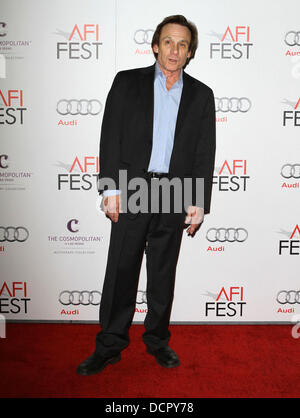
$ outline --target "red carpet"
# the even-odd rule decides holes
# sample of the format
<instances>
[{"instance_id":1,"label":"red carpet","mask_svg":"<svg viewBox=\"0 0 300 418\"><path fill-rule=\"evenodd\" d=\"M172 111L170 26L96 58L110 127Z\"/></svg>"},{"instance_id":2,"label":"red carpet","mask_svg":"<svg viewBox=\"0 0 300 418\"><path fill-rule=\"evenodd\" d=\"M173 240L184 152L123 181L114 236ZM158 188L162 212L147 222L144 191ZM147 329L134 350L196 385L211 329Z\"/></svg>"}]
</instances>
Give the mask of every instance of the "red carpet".
<instances>
[{"instance_id":1,"label":"red carpet","mask_svg":"<svg viewBox=\"0 0 300 418\"><path fill-rule=\"evenodd\" d=\"M122 361L113 366L109 366L100 374L89 377L78 376L75 372L77 365L93 352L95 336L99 329L98 325L72 324L7 324L6 339L0 339L0 366L1 374L0 391L1 397L101 397L112 398L159 397L163 398L208 397L300 397L300 339L294 339L291 334L292 325L175 325L171 327L172 336L170 345L180 356L181 366L174 369L164 369L157 364L152 356L146 354L141 338L144 328L141 324L130 327L131 344L122 354Z\"/></svg>"}]
</instances>

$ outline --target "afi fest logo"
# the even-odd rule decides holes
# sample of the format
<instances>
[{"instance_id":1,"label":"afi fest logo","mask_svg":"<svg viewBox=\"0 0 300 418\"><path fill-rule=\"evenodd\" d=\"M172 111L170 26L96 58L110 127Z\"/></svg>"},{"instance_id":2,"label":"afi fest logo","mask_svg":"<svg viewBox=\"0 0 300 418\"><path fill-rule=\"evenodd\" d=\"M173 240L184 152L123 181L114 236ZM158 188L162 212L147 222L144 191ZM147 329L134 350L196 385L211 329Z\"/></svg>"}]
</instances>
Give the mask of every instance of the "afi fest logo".
<instances>
[{"instance_id":1,"label":"afi fest logo","mask_svg":"<svg viewBox=\"0 0 300 418\"><path fill-rule=\"evenodd\" d=\"M17 314L22 313L27 314L28 308L28 303L31 299L27 297L27 282L11 282L13 283L4 282L0 288L0 314Z\"/></svg>"},{"instance_id":2,"label":"afi fest logo","mask_svg":"<svg viewBox=\"0 0 300 418\"><path fill-rule=\"evenodd\" d=\"M285 235L290 238L287 240L280 240L279 243L279 255L300 255L300 229L298 224L297 224L292 232L293 233L286 231L282 230L278 232Z\"/></svg>"},{"instance_id":3,"label":"afi fest logo","mask_svg":"<svg viewBox=\"0 0 300 418\"><path fill-rule=\"evenodd\" d=\"M211 316L222 317L242 317L244 312L243 311L244 306L246 303L244 300L244 287L230 287L226 289L223 286L220 291L216 296L210 293L207 294L215 298L215 302L206 302L205 307L205 316L207 317Z\"/></svg>"},{"instance_id":4,"label":"afi fest logo","mask_svg":"<svg viewBox=\"0 0 300 418\"><path fill-rule=\"evenodd\" d=\"M93 186L96 187L99 170L99 157L89 156L85 156L80 159L77 155L71 165L65 164L60 162L56 164L58 167L63 168L68 171L68 173L58 174L58 190L68 190L73 191L77 190L86 191L91 190Z\"/></svg>"},{"instance_id":5,"label":"afi fest logo","mask_svg":"<svg viewBox=\"0 0 300 418\"><path fill-rule=\"evenodd\" d=\"M285 99L281 102L288 105L294 110L287 110L283 112L283 126L300 126L300 97L297 102L295 102Z\"/></svg>"},{"instance_id":6,"label":"afi fest logo","mask_svg":"<svg viewBox=\"0 0 300 418\"><path fill-rule=\"evenodd\" d=\"M57 59L65 58L70 59L83 59L85 60L93 58L97 60L99 59L99 48L102 43L103 42L99 42L99 24L87 24L79 25L75 24L73 28L71 33L69 34L60 30L56 30L55 34L62 36L67 39L67 42L57 42Z\"/></svg>"},{"instance_id":7,"label":"afi fest logo","mask_svg":"<svg viewBox=\"0 0 300 418\"><path fill-rule=\"evenodd\" d=\"M235 192L240 191L245 192L247 189L247 183L250 177L247 174L247 160L225 160L220 168L214 167L217 174L213 176L213 184L217 187L219 191L226 192Z\"/></svg>"},{"instance_id":8,"label":"afi fest logo","mask_svg":"<svg viewBox=\"0 0 300 418\"><path fill-rule=\"evenodd\" d=\"M250 55L250 48L254 45L250 41L250 26L238 26L232 27L228 26L223 34L218 33L211 31L210 35L218 38L220 42L210 44L210 59L220 58L221 59L242 59L244 58L249 59Z\"/></svg>"},{"instance_id":9,"label":"afi fest logo","mask_svg":"<svg viewBox=\"0 0 300 418\"><path fill-rule=\"evenodd\" d=\"M24 117L24 112L28 109L24 105L24 97L23 90L15 90L11 89L6 91L0 89L0 124L12 125L16 124L17 125L23 125Z\"/></svg>"}]
</instances>

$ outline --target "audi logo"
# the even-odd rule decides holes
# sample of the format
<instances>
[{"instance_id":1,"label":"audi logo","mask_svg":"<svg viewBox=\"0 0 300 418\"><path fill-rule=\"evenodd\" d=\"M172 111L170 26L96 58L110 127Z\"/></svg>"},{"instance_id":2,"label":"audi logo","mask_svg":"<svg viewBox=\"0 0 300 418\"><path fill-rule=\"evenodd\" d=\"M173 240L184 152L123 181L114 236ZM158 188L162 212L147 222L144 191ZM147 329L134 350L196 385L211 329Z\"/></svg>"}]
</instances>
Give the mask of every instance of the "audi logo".
<instances>
[{"instance_id":1,"label":"audi logo","mask_svg":"<svg viewBox=\"0 0 300 418\"><path fill-rule=\"evenodd\" d=\"M95 99L88 100L86 99L76 100L78 99L71 99L69 100L65 99L61 99L57 104L57 109L56 107L57 112L61 115L97 115L101 112L102 108L102 104L99 100Z\"/></svg>"},{"instance_id":2,"label":"audi logo","mask_svg":"<svg viewBox=\"0 0 300 418\"><path fill-rule=\"evenodd\" d=\"M276 299L278 303L283 304L288 304L286 303L293 304L299 304L300 302L300 291L290 290L291 291L282 290L277 294L277 298Z\"/></svg>"},{"instance_id":3,"label":"audi logo","mask_svg":"<svg viewBox=\"0 0 300 418\"><path fill-rule=\"evenodd\" d=\"M142 30L144 29L139 29L135 31L134 36L134 40L137 44L141 45L142 44L146 44L151 45L152 39L154 32L154 30L150 29Z\"/></svg>"},{"instance_id":4,"label":"audi logo","mask_svg":"<svg viewBox=\"0 0 300 418\"><path fill-rule=\"evenodd\" d=\"M95 290L91 291L84 290L82 291L69 291L65 290L60 293L59 298L59 302L63 305L67 306L68 305L99 305L101 300L101 294L100 292Z\"/></svg>"},{"instance_id":5,"label":"audi logo","mask_svg":"<svg viewBox=\"0 0 300 418\"><path fill-rule=\"evenodd\" d=\"M76 290L72 291L64 290L59 295L59 301L61 304L66 306L71 305L76 305L74 306L83 305L85 306L90 305L100 305L101 299L101 292L95 290L91 291L86 290L80 291ZM137 291L137 298L136 303L139 304L147 303L146 291Z\"/></svg>"},{"instance_id":6,"label":"audi logo","mask_svg":"<svg viewBox=\"0 0 300 418\"><path fill-rule=\"evenodd\" d=\"M282 177L287 178L292 178L299 179L300 177L300 165L299 163L297 164L286 164L282 167L281 172Z\"/></svg>"},{"instance_id":7,"label":"audi logo","mask_svg":"<svg viewBox=\"0 0 300 418\"><path fill-rule=\"evenodd\" d=\"M143 304L143 303L147 304L147 296L146 291L140 291L140 289L137 293L137 297L136 302L138 304Z\"/></svg>"},{"instance_id":8,"label":"audi logo","mask_svg":"<svg viewBox=\"0 0 300 418\"><path fill-rule=\"evenodd\" d=\"M215 97L215 104L216 112L234 112L232 113L240 112L245 113L249 111L251 107L251 102L249 98L243 97L239 98L235 97L227 98L229 97L220 97L222 98Z\"/></svg>"},{"instance_id":9,"label":"audi logo","mask_svg":"<svg viewBox=\"0 0 300 418\"><path fill-rule=\"evenodd\" d=\"M290 31L286 33L285 39L285 43L289 46L296 46L296 45L300 46L300 31Z\"/></svg>"},{"instance_id":10,"label":"audi logo","mask_svg":"<svg viewBox=\"0 0 300 418\"><path fill-rule=\"evenodd\" d=\"M27 240L29 236L29 231L25 228L20 226L16 227L11 226L5 227L0 226L0 242L6 242L4 241L11 242L15 242L15 241L19 242L23 242Z\"/></svg>"},{"instance_id":11,"label":"audi logo","mask_svg":"<svg viewBox=\"0 0 300 418\"><path fill-rule=\"evenodd\" d=\"M248 233L246 229L242 228L210 228L207 232L206 237L208 241L213 242L243 242L247 239L248 235Z\"/></svg>"}]
</instances>

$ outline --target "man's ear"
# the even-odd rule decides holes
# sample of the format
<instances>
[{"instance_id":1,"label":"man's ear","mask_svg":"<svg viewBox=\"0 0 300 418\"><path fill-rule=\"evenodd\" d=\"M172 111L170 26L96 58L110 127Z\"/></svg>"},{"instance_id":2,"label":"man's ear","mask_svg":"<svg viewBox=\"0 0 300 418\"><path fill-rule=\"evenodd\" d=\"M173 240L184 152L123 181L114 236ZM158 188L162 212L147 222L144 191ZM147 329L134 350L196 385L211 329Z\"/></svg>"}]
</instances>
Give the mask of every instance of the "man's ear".
<instances>
[{"instance_id":1,"label":"man's ear","mask_svg":"<svg viewBox=\"0 0 300 418\"><path fill-rule=\"evenodd\" d=\"M189 51L187 55L187 58L190 58L191 55L191 51Z\"/></svg>"},{"instance_id":2,"label":"man's ear","mask_svg":"<svg viewBox=\"0 0 300 418\"><path fill-rule=\"evenodd\" d=\"M153 51L154 53L158 53L158 46L159 45L155 44L153 46Z\"/></svg>"}]
</instances>

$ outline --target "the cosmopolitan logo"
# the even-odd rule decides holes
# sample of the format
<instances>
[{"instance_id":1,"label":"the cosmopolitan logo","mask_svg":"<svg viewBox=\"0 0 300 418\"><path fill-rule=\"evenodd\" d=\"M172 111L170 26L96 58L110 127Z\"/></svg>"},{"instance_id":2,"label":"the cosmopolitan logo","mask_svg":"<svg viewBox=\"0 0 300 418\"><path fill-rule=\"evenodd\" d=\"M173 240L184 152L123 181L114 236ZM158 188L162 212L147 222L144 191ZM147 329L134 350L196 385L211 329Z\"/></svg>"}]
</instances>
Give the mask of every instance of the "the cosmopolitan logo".
<instances>
[{"instance_id":1,"label":"the cosmopolitan logo","mask_svg":"<svg viewBox=\"0 0 300 418\"><path fill-rule=\"evenodd\" d=\"M103 42L99 42L99 24L87 24L79 25L75 24L70 34L59 30L55 33L67 39L67 41L57 43L57 59L67 58L68 59L82 59L86 60L92 58L99 59L99 49Z\"/></svg>"},{"instance_id":2,"label":"the cosmopolitan logo","mask_svg":"<svg viewBox=\"0 0 300 418\"><path fill-rule=\"evenodd\" d=\"M206 235L206 239L214 246L210 245L207 249L207 251L214 252L225 252L225 244L236 243L242 243L246 241L248 237L248 232L245 228L239 227L215 227L208 229Z\"/></svg>"},{"instance_id":3,"label":"the cosmopolitan logo","mask_svg":"<svg viewBox=\"0 0 300 418\"><path fill-rule=\"evenodd\" d=\"M288 189L299 189L300 173L300 163L287 163L282 166L281 171L281 175L285 181L282 183L281 188Z\"/></svg>"},{"instance_id":4,"label":"the cosmopolitan logo","mask_svg":"<svg viewBox=\"0 0 300 418\"><path fill-rule=\"evenodd\" d=\"M28 289L27 282L2 282L0 285L0 314L17 314L21 313L28 314L28 303L31 299L28 296Z\"/></svg>"},{"instance_id":5,"label":"the cosmopolitan logo","mask_svg":"<svg viewBox=\"0 0 300 418\"><path fill-rule=\"evenodd\" d=\"M300 255L300 229L298 223L294 228L292 232L287 231L283 230L280 230L279 233L284 235L289 239L281 240L279 242L279 255Z\"/></svg>"},{"instance_id":6,"label":"the cosmopolitan logo","mask_svg":"<svg viewBox=\"0 0 300 418\"><path fill-rule=\"evenodd\" d=\"M284 41L285 45L289 48L284 55L289 56L300 56L300 30L290 30L285 34Z\"/></svg>"},{"instance_id":7,"label":"the cosmopolitan logo","mask_svg":"<svg viewBox=\"0 0 300 418\"><path fill-rule=\"evenodd\" d=\"M7 24L4 22L0 22L0 36L1 38L7 35Z\"/></svg>"},{"instance_id":8,"label":"the cosmopolitan logo","mask_svg":"<svg viewBox=\"0 0 300 418\"><path fill-rule=\"evenodd\" d=\"M209 35L213 36L217 38L219 42L215 42L210 44L210 58L213 59L219 58L222 59L250 59L250 53L253 43L251 43L250 28L249 26L228 26L225 31L226 32L218 33L212 31Z\"/></svg>"},{"instance_id":9,"label":"the cosmopolitan logo","mask_svg":"<svg viewBox=\"0 0 300 418\"><path fill-rule=\"evenodd\" d=\"M24 121L24 112L28 109L24 105L24 94L23 90L10 89L8 90L0 90L0 124L12 125L16 124L17 125L22 125Z\"/></svg>"},{"instance_id":10,"label":"the cosmopolitan logo","mask_svg":"<svg viewBox=\"0 0 300 418\"><path fill-rule=\"evenodd\" d=\"M48 242L51 247L54 254L94 254L97 248L95 245L103 241L104 237L99 235L87 234L82 232L82 228L80 226L80 222L77 218L72 218L66 221L66 229L69 233L57 235L48 235Z\"/></svg>"},{"instance_id":11,"label":"the cosmopolitan logo","mask_svg":"<svg viewBox=\"0 0 300 418\"><path fill-rule=\"evenodd\" d=\"M31 46L31 40L17 39L11 39L10 35L9 26L6 22L0 22L0 54L5 54L5 59L11 59L15 60L24 58L23 54L25 50L25 48Z\"/></svg>"},{"instance_id":12,"label":"the cosmopolitan logo","mask_svg":"<svg viewBox=\"0 0 300 418\"><path fill-rule=\"evenodd\" d=\"M222 287L218 294L207 292L206 296L209 296L214 299L214 302L205 302L205 316L210 318L215 317L242 317L244 313L244 306L247 304L244 300L244 287Z\"/></svg>"},{"instance_id":13,"label":"the cosmopolitan logo","mask_svg":"<svg viewBox=\"0 0 300 418\"><path fill-rule=\"evenodd\" d=\"M59 161L56 165L61 168L68 173L62 173L58 174L57 180L58 190L83 191L88 191L97 186L97 180L99 169L99 157L89 156L80 157L76 156L72 163L73 164L65 164Z\"/></svg>"},{"instance_id":14,"label":"the cosmopolitan logo","mask_svg":"<svg viewBox=\"0 0 300 418\"><path fill-rule=\"evenodd\" d=\"M60 117L71 117L91 116L95 116L99 115L102 110L103 106L101 102L97 99L73 99L60 99L57 103L56 110ZM57 124L59 126L77 126L78 119L66 120L60 119Z\"/></svg>"},{"instance_id":15,"label":"the cosmopolitan logo","mask_svg":"<svg viewBox=\"0 0 300 418\"><path fill-rule=\"evenodd\" d=\"M33 173L23 171L13 170L11 166L11 162L9 156L6 154L2 154L0 157L0 190L25 190L25 183L21 183L31 178Z\"/></svg>"},{"instance_id":16,"label":"the cosmopolitan logo","mask_svg":"<svg viewBox=\"0 0 300 418\"><path fill-rule=\"evenodd\" d=\"M247 173L247 160L225 160L220 167L216 167L214 171L218 174L213 176L213 184L217 187L219 191L226 192L235 192L240 191L245 192L247 189L248 181L251 177Z\"/></svg>"},{"instance_id":17,"label":"the cosmopolitan logo","mask_svg":"<svg viewBox=\"0 0 300 418\"><path fill-rule=\"evenodd\" d=\"M246 97L215 97L216 122L227 122L227 117L231 114L242 113L246 113L250 111L252 104L250 99Z\"/></svg>"},{"instance_id":18,"label":"the cosmopolitan logo","mask_svg":"<svg viewBox=\"0 0 300 418\"><path fill-rule=\"evenodd\" d=\"M292 109L288 110L283 111L283 126L300 126L300 97L296 102L285 99L281 102L290 107Z\"/></svg>"},{"instance_id":19,"label":"the cosmopolitan logo","mask_svg":"<svg viewBox=\"0 0 300 418\"><path fill-rule=\"evenodd\" d=\"M152 55L153 53L151 46L152 38L153 38L154 30L152 29L137 29L134 33L133 35L133 39L136 47L135 52L135 54L140 55Z\"/></svg>"}]
</instances>

